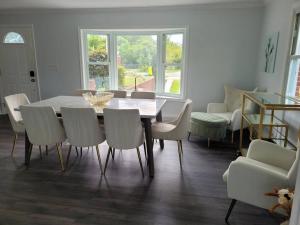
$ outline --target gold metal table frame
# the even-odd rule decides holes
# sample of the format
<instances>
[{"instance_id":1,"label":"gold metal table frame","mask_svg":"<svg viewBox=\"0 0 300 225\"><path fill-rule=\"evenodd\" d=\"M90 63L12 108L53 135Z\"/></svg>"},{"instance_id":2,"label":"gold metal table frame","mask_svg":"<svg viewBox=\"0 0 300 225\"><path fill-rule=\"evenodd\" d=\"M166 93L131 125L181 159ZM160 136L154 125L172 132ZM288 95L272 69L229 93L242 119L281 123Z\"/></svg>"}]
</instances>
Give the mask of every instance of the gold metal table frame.
<instances>
[{"instance_id":1,"label":"gold metal table frame","mask_svg":"<svg viewBox=\"0 0 300 225\"><path fill-rule=\"evenodd\" d=\"M284 146L286 147L288 140L288 124L279 118L275 116L275 111L300 111L300 100L294 98L281 95L277 93L255 92L244 92L241 97L242 97L242 112L240 134L240 143L239 147L238 154L241 154L242 149L243 145L243 130L245 121L249 124L250 132L250 140L252 136L253 129L257 129L257 139L263 139L264 127L268 127L269 129L268 139L272 139L273 129L274 127L278 128L282 128L285 130L284 133L283 138L279 138L278 140L284 140ZM246 112L245 108L246 100L250 101L256 104L259 108L259 112L258 114Z\"/></svg>"}]
</instances>

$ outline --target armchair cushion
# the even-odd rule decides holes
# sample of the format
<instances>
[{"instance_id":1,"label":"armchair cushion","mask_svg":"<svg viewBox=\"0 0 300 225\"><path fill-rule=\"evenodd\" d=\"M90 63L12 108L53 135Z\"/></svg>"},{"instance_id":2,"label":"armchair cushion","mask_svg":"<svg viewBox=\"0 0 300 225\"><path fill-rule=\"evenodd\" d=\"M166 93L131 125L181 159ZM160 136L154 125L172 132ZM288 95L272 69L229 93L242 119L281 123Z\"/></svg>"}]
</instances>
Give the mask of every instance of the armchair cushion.
<instances>
[{"instance_id":1,"label":"armchair cushion","mask_svg":"<svg viewBox=\"0 0 300 225\"><path fill-rule=\"evenodd\" d=\"M246 90L243 90L235 88L228 86L224 86L225 92L225 98L224 102L227 106L227 111L233 112L234 111L237 109L241 108L241 97L242 93L247 92ZM252 109L254 106L254 105L251 101L247 100L246 99L245 106L245 110L248 111L252 111ZM252 91L255 92L257 91L257 88L256 88Z\"/></svg>"},{"instance_id":2,"label":"armchair cushion","mask_svg":"<svg viewBox=\"0 0 300 225\"><path fill-rule=\"evenodd\" d=\"M255 160L264 163L279 167L288 171L290 170L296 158L296 151L289 150L282 147L276 144L261 140L255 140L250 143L249 149L247 154L247 158Z\"/></svg>"},{"instance_id":3,"label":"armchair cushion","mask_svg":"<svg viewBox=\"0 0 300 225\"><path fill-rule=\"evenodd\" d=\"M223 113L227 112L227 105L224 103L209 103L207 107L207 113Z\"/></svg>"}]
</instances>

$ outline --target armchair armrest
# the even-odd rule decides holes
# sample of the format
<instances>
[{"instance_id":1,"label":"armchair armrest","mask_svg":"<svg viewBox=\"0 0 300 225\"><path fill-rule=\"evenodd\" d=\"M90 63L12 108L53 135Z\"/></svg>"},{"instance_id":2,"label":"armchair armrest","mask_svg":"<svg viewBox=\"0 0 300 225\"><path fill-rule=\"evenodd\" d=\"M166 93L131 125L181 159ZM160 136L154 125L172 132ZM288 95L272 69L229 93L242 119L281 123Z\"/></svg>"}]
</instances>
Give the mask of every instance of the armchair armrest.
<instances>
[{"instance_id":1,"label":"armchair armrest","mask_svg":"<svg viewBox=\"0 0 300 225\"><path fill-rule=\"evenodd\" d=\"M227 105L224 103L209 103L207 107L207 113L222 113L227 112Z\"/></svg>"},{"instance_id":2,"label":"armchair armrest","mask_svg":"<svg viewBox=\"0 0 300 225\"><path fill-rule=\"evenodd\" d=\"M250 144L247 155L247 158L249 158L268 164L282 168L289 171L294 162L296 158L296 152L291 150L286 149L276 144L261 140L255 140L250 143Z\"/></svg>"},{"instance_id":3,"label":"armchair armrest","mask_svg":"<svg viewBox=\"0 0 300 225\"><path fill-rule=\"evenodd\" d=\"M232 131L240 130L241 123L242 113L240 108L238 109L236 109L232 114L230 127ZM247 125L245 121L244 126L245 128Z\"/></svg>"}]
</instances>

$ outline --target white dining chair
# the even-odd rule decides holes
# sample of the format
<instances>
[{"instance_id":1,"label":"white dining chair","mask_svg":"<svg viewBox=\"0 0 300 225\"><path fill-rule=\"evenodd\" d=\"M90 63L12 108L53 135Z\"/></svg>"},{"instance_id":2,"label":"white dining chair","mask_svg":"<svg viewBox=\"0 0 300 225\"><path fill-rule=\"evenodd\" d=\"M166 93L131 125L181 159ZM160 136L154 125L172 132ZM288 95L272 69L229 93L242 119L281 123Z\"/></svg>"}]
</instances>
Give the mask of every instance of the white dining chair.
<instances>
[{"instance_id":1,"label":"white dining chair","mask_svg":"<svg viewBox=\"0 0 300 225\"><path fill-rule=\"evenodd\" d=\"M187 137L189 128L191 111L192 111L192 101L188 99L189 100L186 100L184 105L176 120L173 121L168 123L158 122L153 123L152 128L152 135L154 139L168 140L172 140L177 141L178 150L180 165L182 168L182 159L183 155L182 140Z\"/></svg>"},{"instance_id":2,"label":"white dining chair","mask_svg":"<svg viewBox=\"0 0 300 225\"><path fill-rule=\"evenodd\" d=\"M156 96L155 92L146 92L138 91L135 91L131 92L131 98L140 99L155 99L156 97Z\"/></svg>"},{"instance_id":3,"label":"white dining chair","mask_svg":"<svg viewBox=\"0 0 300 225\"><path fill-rule=\"evenodd\" d=\"M114 98L126 98L127 96L127 92L126 91L116 90L108 90L108 92L110 92L114 94Z\"/></svg>"},{"instance_id":4,"label":"white dining chair","mask_svg":"<svg viewBox=\"0 0 300 225\"><path fill-rule=\"evenodd\" d=\"M5 103L7 107L8 111L9 118L14 132L13 147L12 145L11 155L13 156L14 151L17 138L18 138L18 134L24 133L26 131L25 130L21 113L20 112L15 110L15 109L20 107L21 105L25 105L30 103L29 99L28 98L25 93L19 93L21 94L16 94L4 97Z\"/></svg>"},{"instance_id":5,"label":"white dining chair","mask_svg":"<svg viewBox=\"0 0 300 225\"><path fill-rule=\"evenodd\" d=\"M108 164L110 154L113 155L113 149L132 149L136 148L141 170L143 176L144 178L144 173L139 148L144 142L144 134L139 112L137 109L115 109L103 108L104 116L104 121L106 137L107 143L109 147L105 165L104 175Z\"/></svg>"},{"instance_id":6,"label":"white dining chair","mask_svg":"<svg viewBox=\"0 0 300 225\"><path fill-rule=\"evenodd\" d=\"M96 150L100 168L101 172L103 172L102 169L101 158L100 156L99 145L105 141L105 137L104 128L100 125L94 108L77 108L61 107L61 112L66 133L68 141L70 144L66 164L68 164L69 159L72 146L76 147L80 147L81 149L85 147L96 147Z\"/></svg>"},{"instance_id":7,"label":"white dining chair","mask_svg":"<svg viewBox=\"0 0 300 225\"><path fill-rule=\"evenodd\" d=\"M25 127L30 143L29 160L32 152L33 145L43 146L56 145L58 156L61 166L61 170L64 171L64 165L63 158L61 150L61 143L65 141L66 137L64 129L62 124L58 118L53 108L48 106L44 107L40 106L21 105L20 108L24 123Z\"/></svg>"}]
</instances>

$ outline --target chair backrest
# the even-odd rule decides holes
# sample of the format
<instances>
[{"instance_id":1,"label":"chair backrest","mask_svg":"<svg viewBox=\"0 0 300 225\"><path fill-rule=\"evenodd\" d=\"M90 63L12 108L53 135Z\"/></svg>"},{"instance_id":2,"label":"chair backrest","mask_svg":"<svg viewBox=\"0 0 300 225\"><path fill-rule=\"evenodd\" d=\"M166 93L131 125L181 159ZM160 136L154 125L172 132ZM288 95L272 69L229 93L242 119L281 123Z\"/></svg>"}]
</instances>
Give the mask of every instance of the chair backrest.
<instances>
[{"instance_id":1,"label":"chair backrest","mask_svg":"<svg viewBox=\"0 0 300 225\"><path fill-rule=\"evenodd\" d=\"M101 129L94 108L76 108L62 107L61 112L64 126L69 143L74 146L82 147L95 146L102 143L105 139L104 129Z\"/></svg>"},{"instance_id":2,"label":"chair backrest","mask_svg":"<svg viewBox=\"0 0 300 225\"><path fill-rule=\"evenodd\" d=\"M127 96L127 92L126 91L112 90L107 91L113 93L114 93L114 98L126 98Z\"/></svg>"},{"instance_id":3,"label":"chair backrest","mask_svg":"<svg viewBox=\"0 0 300 225\"><path fill-rule=\"evenodd\" d=\"M189 99L187 99L184 104L180 113L179 113L177 118L174 123L176 127L176 131L177 135L176 135L178 140L182 139L186 137L188 133L190 124L190 118L192 110L192 101Z\"/></svg>"},{"instance_id":4,"label":"chair backrest","mask_svg":"<svg viewBox=\"0 0 300 225\"><path fill-rule=\"evenodd\" d=\"M98 92L96 90L82 89L78 89L75 91L75 95L78 96L82 96L82 94L89 93L89 92L93 94L94 95Z\"/></svg>"},{"instance_id":5,"label":"chair backrest","mask_svg":"<svg viewBox=\"0 0 300 225\"><path fill-rule=\"evenodd\" d=\"M26 131L29 139L32 144L37 145L48 145L57 144L63 142L66 138L64 129L62 124L57 117L52 107L47 107L24 105L26 106L20 106L22 116Z\"/></svg>"},{"instance_id":6,"label":"chair backrest","mask_svg":"<svg viewBox=\"0 0 300 225\"><path fill-rule=\"evenodd\" d=\"M114 148L121 149L130 149L138 147L142 144L144 139L143 130L140 117L139 111L136 109L115 109L103 108L104 116L104 121L106 137L107 142L109 146Z\"/></svg>"},{"instance_id":7,"label":"chair backrest","mask_svg":"<svg viewBox=\"0 0 300 225\"><path fill-rule=\"evenodd\" d=\"M145 92L133 91L131 94L131 98L142 99L155 99L156 97L155 92Z\"/></svg>"},{"instance_id":8,"label":"chair backrest","mask_svg":"<svg viewBox=\"0 0 300 225\"><path fill-rule=\"evenodd\" d=\"M22 116L20 112L21 111L15 111L15 108L19 108L21 105L25 105L30 103L26 95L27 94L21 93L20 94L16 94L8 96L7 95L4 99L8 110L8 114L13 128L14 132L24 132L24 127L19 124L21 123L18 123L22 121Z\"/></svg>"}]
</instances>

